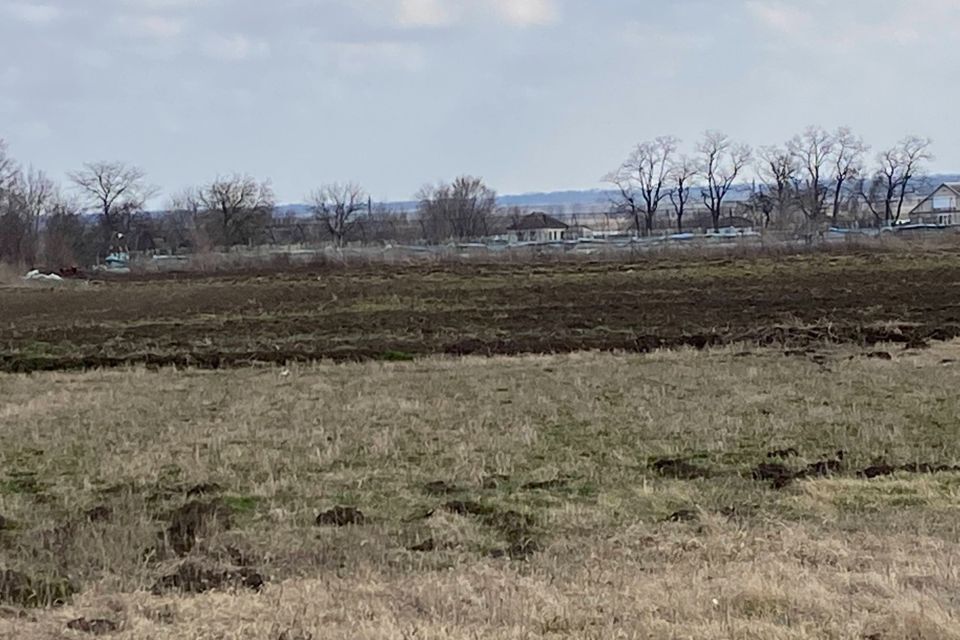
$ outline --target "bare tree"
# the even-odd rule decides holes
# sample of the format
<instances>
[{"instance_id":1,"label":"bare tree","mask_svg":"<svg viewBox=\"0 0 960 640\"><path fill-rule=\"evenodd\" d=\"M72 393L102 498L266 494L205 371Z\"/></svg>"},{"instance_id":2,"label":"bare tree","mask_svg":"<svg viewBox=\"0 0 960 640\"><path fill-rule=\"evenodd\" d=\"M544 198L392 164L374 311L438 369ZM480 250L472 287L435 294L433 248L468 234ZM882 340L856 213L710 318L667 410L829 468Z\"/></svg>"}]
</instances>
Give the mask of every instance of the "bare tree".
<instances>
[{"instance_id":1,"label":"bare tree","mask_svg":"<svg viewBox=\"0 0 960 640\"><path fill-rule=\"evenodd\" d=\"M194 187L188 187L173 194L170 198L167 205L167 212L162 219L160 231L168 249L175 252L181 249L188 248L196 252L209 250L210 246L207 235L204 229L204 218L205 212L200 190Z\"/></svg>"},{"instance_id":2,"label":"bare tree","mask_svg":"<svg viewBox=\"0 0 960 640\"><path fill-rule=\"evenodd\" d=\"M20 172L20 166L9 153L8 146L4 139L0 138L0 190L7 190Z\"/></svg>"},{"instance_id":3,"label":"bare tree","mask_svg":"<svg viewBox=\"0 0 960 640\"><path fill-rule=\"evenodd\" d=\"M486 186L480 178L469 176L460 176L451 184L442 183L436 186L425 186L417 195L419 202L419 216L425 238L432 242L438 242L451 238L462 240L474 239L489 235L491 224L491 218L496 206L496 192Z\"/></svg>"},{"instance_id":4,"label":"bare tree","mask_svg":"<svg viewBox=\"0 0 960 640\"><path fill-rule=\"evenodd\" d=\"M769 228L771 215L775 211L781 225L784 222L793 196L793 186L796 174L796 166L793 155L786 148L775 146L768 146L761 149L758 173L767 190L767 195L771 200L772 207L764 208L764 226Z\"/></svg>"},{"instance_id":5,"label":"bare tree","mask_svg":"<svg viewBox=\"0 0 960 640\"><path fill-rule=\"evenodd\" d=\"M679 143L677 138L670 136L662 136L655 139L638 144L628 158L615 173L617 177L615 181L628 208L636 204L638 197L641 204L644 217L643 235L651 235L653 227L653 221L661 203L667 198L670 192L669 182L673 159ZM634 210L635 222L640 221ZM642 232L638 224L637 231ZM624 193L629 190L629 196Z\"/></svg>"},{"instance_id":6,"label":"bare tree","mask_svg":"<svg viewBox=\"0 0 960 640\"><path fill-rule=\"evenodd\" d=\"M0 138L0 262L19 263L23 261L22 250L23 239L29 232L29 226L23 214L20 185L21 179L21 170L19 165L9 153L6 143Z\"/></svg>"},{"instance_id":7,"label":"bare tree","mask_svg":"<svg viewBox=\"0 0 960 640\"><path fill-rule=\"evenodd\" d=\"M800 209L809 221L816 222L822 217L828 192L827 175L833 161L834 147L834 137L822 127L810 126L801 134L796 136L788 143L787 148L794 161L797 170L793 180L796 200Z\"/></svg>"},{"instance_id":8,"label":"bare tree","mask_svg":"<svg viewBox=\"0 0 960 640\"><path fill-rule=\"evenodd\" d=\"M723 203L737 178L750 160L752 152L748 145L734 142L724 133L717 131L708 131L697 147L700 158L700 172L706 182L701 191L702 198L711 215L714 230L718 232Z\"/></svg>"},{"instance_id":9,"label":"bare tree","mask_svg":"<svg viewBox=\"0 0 960 640\"><path fill-rule=\"evenodd\" d=\"M58 186L44 172L31 167L23 176L23 193L27 210L31 218L34 233L39 235L42 217L49 213L58 196Z\"/></svg>"},{"instance_id":10,"label":"bare tree","mask_svg":"<svg viewBox=\"0 0 960 640\"><path fill-rule=\"evenodd\" d=\"M86 164L82 170L68 174L87 205L97 210L101 217L101 223L108 234L129 234L133 225L133 218L142 212L146 202L156 194L158 190L146 182L146 173L140 168L119 162L95 162Z\"/></svg>"},{"instance_id":11,"label":"bare tree","mask_svg":"<svg viewBox=\"0 0 960 640\"><path fill-rule=\"evenodd\" d=\"M56 186L43 172L31 168L24 170L8 153L5 143L0 139L0 259L8 262L33 264L38 259L41 227L40 220L46 213L55 194Z\"/></svg>"},{"instance_id":12,"label":"bare tree","mask_svg":"<svg viewBox=\"0 0 960 640\"><path fill-rule=\"evenodd\" d=\"M863 158L869 148L862 137L856 136L850 127L840 127L834 135L834 166L832 204L831 210L833 224L837 223L844 198L844 191L850 181L855 180L861 173L863 169Z\"/></svg>"},{"instance_id":13,"label":"bare tree","mask_svg":"<svg viewBox=\"0 0 960 640\"><path fill-rule=\"evenodd\" d=\"M322 222L334 240L335 246L343 247L345 237L358 225L358 214L371 208L368 194L359 185L352 183L341 184L334 183L320 187L310 195L311 208L315 217Z\"/></svg>"},{"instance_id":14,"label":"bare tree","mask_svg":"<svg viewBox=\"0 0 960 640\"><path fill-rule=\"evenodd\" d=\"M20 249L21 258L31 263L35 262L39 255L41 231L41 220L50 213L58 194L56 185L44 172L31 168L20 174L15 190L16 196L24 223L25 233L22 238Z\"/></svg>"},{"instance_id":15,"label":"bare tree","mask_svg":"<svg viewBox=\"0 0 960 640\"><path fill-rule=\"evenodd\" d=\"M671 187L669 191L669 197L676 216L678 233L683 233L683 219L691 194L691 185L698 174L696 163L690 158L682 155L674 164L670 173Z\"/></svg>"},{"instance_id":16,"label":"bare tree","mask_svg":"<svg viewBox=\"0 0 960 640\"><path fill-rule=\"evenodd\" d=\"M100 249L99 234L96 229L91 229L80 212L82 207L79 202L57 193L52 199L43 228L42 256L46 263L52 267L71 267L91 264L96 258Z\"/></svg>"},{"instance_id":17,"label":"bare tree","mask_svg":"<svg viewBox=\"0 0 960 640\"><path fill-rule=\"evenodd\" d=\"M638 232L642 228L641 211L639 204L640 199L635 189L635 185L632 176L623 171L623 166L616 171L608 174L602 179L606 182L610 183L616 188L617 192L611 199L611 210L609 214L620 216L626 215L633 220L634 229Z\"/></svg>"},{"instance_id":18,"label":"bare tree","mask_svg":"<svg viewBox=\"0 0 960 640\"><path fill-rule=\"evenodd\" d=\"M373 205L369 212L358 219L357 232L365 243L411 242L418 239L420 228L416 223L410 220L405 212L395 211L381 203Z\"/></svg>"},{"instance_id":19,"label":"bare tree","mask_svg":"<svg viewBox=\"0 0 960 640\"><path fill-rule=\"evenodd\" d=\"M263 233L271 218L275 204L272 188L268 181L259 182L249 175L234 174L228 177L219 177L199 190L199 199L208 214L216 221L214 225L220 243L226 246L241 244L250 244Z\"/></svg>"},{"instance_id":20,"label":"bare tree","mask_svg":"<svg viewBox=\"0 0 960 640\"><path fill-rule=\"evenodd\" d=\"M860 179L859 190L862 199L878 221L886 226L899 222L906 197L911 192L916 178L922 174L926 162L932 159L930 151L931 139L911 135L906 137L896 145L879 153L877 157L878 166L870 181Z\"/></svg>"}]
</instances>

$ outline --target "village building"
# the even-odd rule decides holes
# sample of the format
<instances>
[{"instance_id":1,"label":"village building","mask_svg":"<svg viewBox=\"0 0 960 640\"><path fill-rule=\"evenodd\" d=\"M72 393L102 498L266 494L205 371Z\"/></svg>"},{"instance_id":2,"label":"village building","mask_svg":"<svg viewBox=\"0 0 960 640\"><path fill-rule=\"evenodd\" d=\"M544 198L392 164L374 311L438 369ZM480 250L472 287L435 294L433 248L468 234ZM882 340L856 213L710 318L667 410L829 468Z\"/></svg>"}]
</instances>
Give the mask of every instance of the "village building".
<instances>
[{"instance_id":1,"label":"village building","mask_svg":"<svg viewBox=\"0 0 960 640\"><path fill-rule=\"evenodd\" d=\"M909 213L910 223L921 224L931 224L945 226L960 225L960 183L943 183L928 196L919 202Z\"/></svg>"},{"instance_id":2,"label":"village building","mask_svg":"<svg viewBox=\"0 0 960 640\"><path fill-rule=\"evenodd\" d=\"M507 228L509 243L542 243L559 242L564 240L565 232L569 229L569 225L545 213L539 212L526 215L515 222Z\"/></svg>"}]
</instances>

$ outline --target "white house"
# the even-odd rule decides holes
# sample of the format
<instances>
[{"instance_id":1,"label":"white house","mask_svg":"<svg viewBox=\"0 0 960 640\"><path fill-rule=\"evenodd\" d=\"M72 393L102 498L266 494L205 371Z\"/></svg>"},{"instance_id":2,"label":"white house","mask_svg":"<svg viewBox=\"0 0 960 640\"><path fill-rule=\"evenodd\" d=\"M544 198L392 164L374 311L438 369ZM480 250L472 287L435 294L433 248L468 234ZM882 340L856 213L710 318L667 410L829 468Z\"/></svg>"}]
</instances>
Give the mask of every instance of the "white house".
<instances>
[{"instance_id":1,"label":"white house","mask_svg":"<svg viewBox=\"0 0 960 640\"><path fill-rule=\"evenodd\" d=\"M952 225L960 225L960 183L943 183L931 194L919 202L917 206L909 213L911 223L934 224L947 226Z\"/></svg>"},{"instance_id":2,"label":"white house","mask_svg":"<svg viewBox=\"0 0 960 640\"><path fill-rule=\"evenodd\" d=\"M569 226L561 221L544 213L537 212L523 217L507 228L508 234L508 242L513 243L531 242L540 243L559 242L564 239L564 235Z\"/></svg>"}]
</instances>

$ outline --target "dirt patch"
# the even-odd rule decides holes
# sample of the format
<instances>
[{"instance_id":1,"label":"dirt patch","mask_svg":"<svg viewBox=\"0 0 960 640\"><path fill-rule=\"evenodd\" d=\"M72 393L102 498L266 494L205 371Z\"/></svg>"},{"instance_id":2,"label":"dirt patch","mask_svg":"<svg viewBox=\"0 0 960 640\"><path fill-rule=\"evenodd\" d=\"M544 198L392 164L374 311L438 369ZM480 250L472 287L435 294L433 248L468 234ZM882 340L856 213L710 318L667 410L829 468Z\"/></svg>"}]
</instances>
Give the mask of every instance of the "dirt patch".
<instances>
[{"instance_id":1,"label":"dirt patch","mask_svg":"<svg viewBox=\"0 0 960 640\"><path fill-rule=\"evenodd\" d=\"M191 486L186 491L187 497L197 497L212 494L222 493L223 487L217 483L202 483Z\"/></svg>"},{"instance_id":2,"label":"dirt patch","mask_svg":"<svg viewBox=\"0 0 960 640\"><path fill-rule=\"evenodd\" d=\"M21 572L10 570L0 571L0 604L6 604L26 608L59 606L65 604L72 595L76 593L76 588L69 580L60 578L54 579L35 578Z\"/></svg>"},{"instance_id":3,"label":"dirt patch","mask_svg":"<svg viewBox=\"0 0 960 640\"><path fill-rule=\"evenodd\" d=\"M337 506L329 510L321 513L316 517L315 522L317 526L331 526L338 527L363 525L366 521L366 516L359 510L353 507Z\"/></svg>"},{"instance_id":4,"label":"dirt patch","mask_svg":"<svg viewBox=\"0 0 960 640\"><path fill-rule=\"evenodd\" d=\"M644 269L645 277L636 278L620 264L551 264L531 279L529 265L495 265L484 274L490 286L476 287L477 272L451 265L434 269L385 267L374 277L353 271L328 274L318 287L315 274L293 270L287 273L218 275L201 278L118 280L105 287L81 291L0 291L0 342L7 347L0 357L0 370L21 372L135 365L212 368L321 360L404 359L439 353L501 355L593 350L643 352L663 348L743 343L776 346L814 358L809 349L828 343L850 343L867 347L890 342L908 346L960 336L960 292L950 288L917 289L912 283L932 279L949 283L960 279L960 258L920 254L907 259L892 258L881 265L860 256L835 265L808 259L794 261L792 269L768 269L770 262L744 260L730 264L723 274L712 273L707 263L691 261L671 269ZM845 287L824 287L822 282L841 277ZM409 308L395 309L397 298L410 301ZM464 306L463 289L472 291L469 306ZM643 316L644 332L638 333L636 318ZM422 328L417 337L410 336L410 326Z\"/></svg>"},{"instance_id":5,"label":"dirt patch","mask_svg":"<svg viewBox=\"0 0 960 640\"><path fill-rule=\"evenodd\" d=\"M104 505L99 505L85 511L83 517L87 522L94 523L98 523L109 522L112 518L113 513L111 509Z\"/></svg>"},{"instance_id":6,"label":"dirt patch","mask_svg":"<svg viewBox=\"0 0 960 640\"><path fill-rule=\"evenodd\" d=\"M766 457L769 458L779 458L784 459L794 457L799 457L799 451L793 447L787 447L789 448L775 449L767 452Z\"/></svg>"},{"instance_id":7,"label":"dirt patch","mask_svg":"<svg viewBox=\"0 0 960 640\"><path fill-rule=\"evenodd\" d=\"M466 516L488 516L496 512L492 507L486 506L474 501L454 500L446 503L442 506L444 510L457 515Z\"/></svg>"},{"instance_id":8,"label":"dirt patch","mask_svg":"<svg viewBox=\"0 0 960 640\"><path fill-rule=\"evenodd\" d=\"M175 571L160 578L154 585L151 590L155 595L159 595L171 592L197 594L213 590L219 590L245 588L259 591L265 585L265 578L260 573L249 568L228 568L216 566L209 566L193 561L185 561L179 565Z\"/></svg>"},{"instance_id":9,"label":"dirt patch","mask_svg":"<svg viewBox=\"0 0 960 640\"><path fill-rule=\"evenodd\" d=\"M481 487L486 490L493 490L498 488L509 482L510 480L509 476L498 474L497 474L484 477L481 483Z\"/></svg>"},{"instance_id":10,"label":"dirt patch","mask_svg":"<svg viewBox=\"0 0 960 640\"><path fill-rule=\"evenodd\" d=\"M427 482L423 487L423 491L428 495L435 496L440 496L453 494L463 492L462 488L442 480Z\"/></svg>"},{"instance_id":11,"label":"dirt patch","mask_svg":"<svg viewBox=\"0 0 960 640\"><path fill-rule=\"evenodd\" d=\"M663 522L681 523L682 522L695 522L699 520L699 513L693 510L687 509L683 509L674 512L663 520Z\"/></svg>"},{"instance_id":12,"label":"dirt patch","mask_svg":"<svg viewBox=\"0 0 960 640\"><path fill-rule=\"evenodd\" d=\"M870 479L894 474L898 469L896 467L880 462L867 467L856 473L860 477Z\"/></svg>"},{"instance_id":13,"label":"dirt patch","mask_svg":"<svg viewBox=\"0 0 960 640\"><path fill-rule=\"evenodd\" d=\"M708 478L711 474L709 470L703 467L693 464L686 460L682 459L673 459L663 458L652 461L651 468L662 476L675 479L695 479Z\"/></svg>"},{"instance_id":14,"label":"dirt patch","mask_svg":"<svg viewBox=\"0 0 960 640\"><path fill-rule=\"evenodd\" d=\"M795 480L806 478L828 477L842 473L844 469L844 463L845 451L836 451L836 457L816 461L798 470L792 469L781 462L768 462L760 463L751 470L751 477L758 481L769 481L774 489L782 489L788 486ZM786 457L781 455L772 456L768 452L768 457ZM770 453L783 453L788 450L784 450ZM796 452L790 448L789 452Z\"/></svg>"},{"instance_id":15,"label":"dirt patch","mask_svg":"<svg viewBox=\"0 0 960 640\"><path fill-rule=\"evenodd\" d=\"M840 474L844 468L844 462L845 452L840 450L835 453L836 458L820 460L810 464L802 470L797 473L796 478L817 477L827 477Z\"/></svg>"},{"instance_id":16,"label":"dirt patch","mask_svg":"<svg viewBox=\"0 0 960 640\"><path fill-rule=\"evenodd\" d=\"M524 490L554 490L566 488L569 484L569 480L565 478L557 478L550 480L524 483L521 487Z\"/></svg>"},{"instance_id":17,"label":"dirt patch","mask_svg":"<svg viewBox=\"0 0 960 640\"><path fill-rule=\"evenodd\" d=\"M960 466L953 466L944 464L924 463L908 463L900 467L901 471L918 474L931 474L951 472L960 472Z\"/></svg>"},{"instance_id":18,"label":"dirt patch","mask_svg":"<svg viewBox=\"0 0 960 640\"><path fill-rule=\"evenodd\" d=\"M119 630L119 625L111 620L103 619L97 619L89 620L82 617L69 621L66 625L68 629L85 633L97 636L107 635L115 632Z\"/></svg>"},{"instance_id":19,"label":"dirt patch","mask_svg":"<svg viewBox=\"0 0 960 640\"><path fill-rule=\"evenodd\" d=\"M882 461L879 461L857 472L858 477L869 479L892 475L899 472L930 475L940 473L945 473L960 472L960 466L956 466L925 462L917 462L905 464L897 466L888 464Z\"/></svg>"},{"instance_id":20,"label":"dirt patch","mask_svg":"<svg viewBox=\"0 0 960 640\"><path fill-rule=\"evenodd\" d=\"M796 477L796 472L792 470L782 463L772 463L766 462L758 465L752 469L751 476L754 480L761 481L769 481L774 489L780 489L785 487L791 483Z\"/></svg>"},{"instance_id":21,"label":"dirt patch","mask_svg":"<svg viewBox=\"0 0 960 640\"><path fill-rule=\"evenodd\" d=\"M0 531L5 531L10 530L14 527L12 521L5 517L0 514Z\"/></svg>"},{"instance_id":22,"label":"dirt patch","mask_svg":"<svg viewBox=\"0 0 960 640\"><path fill-rule=\"evenodd\" d=\"M232 513L230 508L221 501L217 500L209 502L192 501L184 505L169 515L170 524L162 534L164 539L171 549L180 557L190 553L199 538L208 538L215 532L229 530L232 526Z\"/></svg>"},{"instance_id":23,"label":"dirt patch","mask_svg":"<svg viewBox=\"0 0 960 640\"><path fill-rule=\"evenodd\" d=\"M406 548L410 551L424 553L433 551L438 547L436 542L433 538L429 538L419 543Z\"/></svg>"}]
</instances>

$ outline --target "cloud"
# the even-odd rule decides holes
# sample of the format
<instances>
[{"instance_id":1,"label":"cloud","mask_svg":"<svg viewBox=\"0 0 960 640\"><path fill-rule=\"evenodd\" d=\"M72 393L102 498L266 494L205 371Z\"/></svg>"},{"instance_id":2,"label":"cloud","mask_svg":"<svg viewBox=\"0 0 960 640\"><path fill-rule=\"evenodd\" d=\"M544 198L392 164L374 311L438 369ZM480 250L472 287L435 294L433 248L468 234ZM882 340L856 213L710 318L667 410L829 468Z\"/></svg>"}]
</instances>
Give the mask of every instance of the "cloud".
<instances>
[{"instance_id":1,"label":"cloud","mask_svg":"<svg viewBox=\"0 0 960 640\"><path fill-rule=\"evenodd\" d=\"M446 7L441 0L400 0L397 17L401 26L408 27L434 27L445 26L451 23L454 18L448 4Z\"/></svg>"},{"instance_id":2,"label":"cloud","mask_svg":"<svg viewBox=\"0 0 960 640\"><path fill-rule=\"evenodd\" d=\"M526 27L547 25L556 22L559 17L559 10L555 0L397 0L396 11L397 23L402 27L445 27L481 23L492 16L498 22L513 27Z\"/></svg>"},{"instance_id":3,"label":"cloud","mask_svg":"<svg viewBox=\"0 0 960 640\"><path fill-rule=\"evenodd\" d=\"M158 11L191 8L195 9L207 4L211 4L212 0L121 0L125 5L140 9L151 11Z\"/></svg>"},{"instance_id":4,"label":"cloud","mask_svg":"<svg viewBox=\"0 0 960 640\"><path fill-rule=\"evenodd\" d=\"M790 32L795 30L799 27L804 27L809 25L811 21L811 11L803 11L798 7L789 5L783 2L773 2L761 0L749 0L746 4L747 11L765 27L781 32Z\"/></svg>"},{"instance_id":5,"label":"cloud","mask_svg":"<svg viewBox=\"0 0 960 640\"><path fill-rule=\"evenodd\" d=\"M777 0L748 0L744 5L749 15L764 29L770 31L776 40L771 42L771 47L778 48L787 43L796 48L827 54L859 54L871 48L909 45L923 47L935 46L945 38L952 38L952 27L960 18L960 6L953 0L877 0L877 7L871 2L830 3L823 0Z\"/></svg>"},{"instance_id":6,"label":"cloud","mask_svg":"<svg viewBox=\"0 0 960 640\"><path fill-rule=\"evenodd\" d=\"M265 41L249 37L242 34L223 35L219 34L210 34L204 41L202 45L202 51L211 58L229 62L243 61L250 59L268 57L270 50L269 46Z\"/></svg>"},{"instance_id":7,"label":"cloud","mask_svg":"<svg viewBox=\"0 0 960 640\"><path fill-rule=\"evenodd\" d=\"M421 70L424 65L424 56L420 48L414 45L399 43L344 43L333 47L334 59L339 70L350 73L362 73L387 66L404 71L413 72Z\"/></svg>"},{"instance_id":8,"label":"cloud","mask_svg":"<svg viewBox=\"0 0 960 640\"><path fill-rule=\"evenodd\" d=\"M541 26L556 22L560 14L554 0L493 0L493 7L495 11L503 21L512 26L524 27L529 26Z\"/></svg>"},{"instance_id":9,"label":"cloud","mask_svg":"<svg viewBox=\"0 0 960 640\"><path fill-rule=\"evenodd\" d=\"M120 29L128 35L136 37L145 37L163 40L175 39L184 31L184 23L180 20L157 15L141 15L139 16L126 16L118 19L117 24Z\"/></svg>"},{"instance_id":10,"label":"cloud","mask_svg":"<svg viewBox=\"0 0 960 640\"><path fill-rule=\"evenodd\" d=\"M31 24L38 25L45 25L57 20L62 16L62 12L59 8L50 5L24 2L16 2L5 5L4 9L17 20Z\"/></svg>"}]
</instances>

